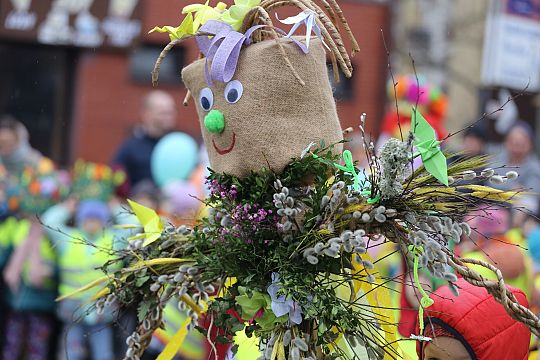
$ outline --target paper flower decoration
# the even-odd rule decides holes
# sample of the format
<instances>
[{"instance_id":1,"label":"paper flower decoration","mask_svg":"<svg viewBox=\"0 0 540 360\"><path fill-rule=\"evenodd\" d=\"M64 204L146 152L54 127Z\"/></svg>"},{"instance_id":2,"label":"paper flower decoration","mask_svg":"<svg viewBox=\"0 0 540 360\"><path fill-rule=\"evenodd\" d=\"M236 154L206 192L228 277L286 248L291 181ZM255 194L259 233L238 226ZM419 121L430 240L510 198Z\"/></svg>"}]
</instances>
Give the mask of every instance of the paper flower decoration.
<instances>
[{"instance_id":1,"label":"paper flower decoration","mask_svg":"<svg viewBox=\"0 0 540 360\"><path fill-rule=\"evenodd\" d=\"M23 172L17 183L9 185L7 191L8 195L9 209L13 211L18 210L28 214L40 214L57 202L62 200L69 192L69 184L70 180L68 174L54 169L54 165L50 159L44 159L34 167L28 166Z\"/></svg>"},{"instance_id":2,"label":"paper flower decoration","mask_svg":"<svg viewBox=\"0 0 540 360\"><path fill-rule=\"evenodd\" d=\"M418 110L413 109L412 115L412 128L414 136L414 143L418 152L416 156L420 155L425 168L432 175L440 182L448 187L448 175L447 160L440 148L440 142L437 138L435 130L431 126L421 114Z\"/></svg>"},{"instance_id":3,"label":"paper flower decoration","mask_svg":"<svg viewBox=\"0 0 540 360\"><path fill-rule=\"evenodd\" d=\"M287 37L291 38L299 27L303 24L306 26L305 42L308 50L309 48L311 37L312 31L318 37L322 39L321 30L316 20L317 19L317 15L314 11L310 10L305 10L295 16L289 17L283 20L278 19L281 23L293 26L287 35Z\"/></svg>"},{"instance_id":4,"label":"paper flower decoration","mask_svg":"<svg viewBox=\"0 0 540 360\"><path fill-rule=\"evenodd\" d=\"M157 32L164 33L168 33L171 41L178 40L184 37L184 36L193 35L196 31L194 27L194 21L192 13L188 13L182 22L178 27L167 26L161 27L155 27L148 33Z\"/></svg>"},{"instance_id":5,"label":"paper flower decoration","mask_svg":"<svg viewBox=\"0 0 540 360\"><path fill-rule=\"evenodd\" d=\"M130 239L144 238L145 240L143 246L146 246L154 242L160 238L162 233L164 229L164 226L158 214L152 209L146 207L142 205L128 199L128 202L133 212L144 229L144 233L137 235Z\"/></svg>"},{"instance_id":6,"label":"paper flower decoration","mask_svg":"<svg viewBox=\"0 0 540 360\"><path fill-rule=\"evenodd\" d=\"M75 164L72 171L73 179L73 192L77 194L81 199L99 199L103 201L108 201L113 194L116 187L120 185L125 181L126 177L125 173L120 170L113 170L108 165L88 162L78 159Z\"/></svg>"},{"instance_id":7,"label":"paper flower decoration","mask_svg":"<svg viewBox=\"0 0 540 360\"><path fill-rule=\"evenodd\" d=\"M49 159L44 157L39 161L37 168L37 172L40 174L45 174L53 172L55 167L53 162Z\"/></svg>"},{"instance_id":8,"label":"paper flower decoration","mask_svg":"<svg viewBox=\"0 0 540 360\"><path fill-rule=\"evenodd\" d=\"M272 311L276 317L280 317L288 314L290 321L295 324L300 324L302 321L302 312L301 308L299 304L290 299L287 299L285 295L278 295L279 290L283 287L279 283L279 274L273 272L272 277L272 284L268 287L267 291L270 296L272 301L271 304Z\"/></svg>"},{"instance_id":9,"label":"paper flower decoration","mask_svg":"<svg viewBox=\"0 0 540 360\"><path fill-rule=\"evenodd\" d=\"M204 4L193 4L185 6L182 11L183 14L194 14L193 23L193 28L195 32L203 25L212 20L219 20L226 9L227 5L223 2L219 2L215 7L209 6L209 0Z\"/></svg>"},{"instance_id":10,"label":"paper flower decoration","mask_svg":"<svg viewBox=\"0 0 540 360\"><path fill-rule=\"evenodd\" d=\"M259 5L261 1L259 0L235 0L233 5L227 10L222 14L221 20L230 25L235 31L239 31L242 26L244 19L248 12Z\"/></svg>"}]
</instances>

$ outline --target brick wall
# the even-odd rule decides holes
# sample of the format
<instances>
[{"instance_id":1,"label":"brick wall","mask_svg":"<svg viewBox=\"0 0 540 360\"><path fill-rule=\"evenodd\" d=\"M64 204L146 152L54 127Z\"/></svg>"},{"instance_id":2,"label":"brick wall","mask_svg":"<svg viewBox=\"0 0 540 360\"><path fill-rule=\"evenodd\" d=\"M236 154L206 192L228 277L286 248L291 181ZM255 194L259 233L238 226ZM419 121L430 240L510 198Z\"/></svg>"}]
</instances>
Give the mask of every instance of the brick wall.
<instances>
[{"instance_id":1,"label":"brick wall","mask_svg":"<svg viewBox=\"0 0 540 360\"><path fill-rule=\"evenodd\" d=\"M121 52L85 51L80 58L75 80L72 146L73 159L80 157L92 161L109 162L115 150L138 120L139 101L144 94L152 89L150 83L146 86L132 83L129 78L129 56ZM381 28L389 37L389 11L385 6L349 1L339 1L351 24L352 29L361 47L361 52L352 59L356 70L353 80L354 99L346 101L338 101L338 109L343 127L358 125L359 115L365 111L368 115L368 128L376 133L381 118L385 99L386 55L381 37ZM149 29L156 25L177 24L180 18L180 10L186 4L194 1L168 0L145 0L144 7L145 14L143 29ZM161 89L168 91L178 100L179 109L178 129L200 138L199 127L193 104L184 108L181 103L185 95L184 86L178 86L160 86ZM143 43L162 43L166 36L162 34L144 35ZM192 42L187 42L187 58L189 62L196 57L197 51ZM286 16L290 13L280 11L280 16Z\"/></svg>"}]
</instances>

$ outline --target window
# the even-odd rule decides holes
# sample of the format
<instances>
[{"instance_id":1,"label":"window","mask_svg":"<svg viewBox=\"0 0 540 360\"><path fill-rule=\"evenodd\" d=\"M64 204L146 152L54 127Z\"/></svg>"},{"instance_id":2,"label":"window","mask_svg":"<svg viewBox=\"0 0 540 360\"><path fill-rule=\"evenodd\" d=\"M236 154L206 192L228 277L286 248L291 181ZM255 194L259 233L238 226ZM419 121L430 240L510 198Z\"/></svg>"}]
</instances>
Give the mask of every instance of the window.
<instances>
[{"instance_id":1,"label":"window","mask_svg":"<svg viewBox=\"0 0 540 360\"><path fill-rule=\"evenodd\" d=\"M334 98L339 101L340 100L350 100L354 98L353 83L352 78L347 78L340 69L339 72L340 81L338 82L335 81L334 77L332 63L327 63L328 71L328 76L329 76L333 92ZM356 72L359 70L355 70Z\"/></svg>"},{"instance_id":2,"label":"window","mask_svg":"<svg viewBox=\"0 0 540 360\"><path fill-rule=\"evenodd\" d=\"M130 63L129 65L130 77L133 82L147 85L151 83L151 73L158 58L163 48L161 45L144 45L132 51L130 55ZM164 84L182 86L180 74L184 65L185 55L185 48L178 46L171 50L165 58L161 65L159 76L159 80L160 84Z\"/></svg>"},{"instance_id":3,"label":"window","mask_svg":"<svg viewBox=\"0 0 540 360\"><path fill-rule=\"evenodd\" d=\"M78 53L74 49L21 44L11 44L5 43L0 45L0 59L2 59L0 72L0 114L8 114L13 116L27 127L30 137L31 145L46 156L61 164L66 164L69 160L69 139L71 123L70 117L72 101L74 70Z\"/></svg>"}]
</instances>

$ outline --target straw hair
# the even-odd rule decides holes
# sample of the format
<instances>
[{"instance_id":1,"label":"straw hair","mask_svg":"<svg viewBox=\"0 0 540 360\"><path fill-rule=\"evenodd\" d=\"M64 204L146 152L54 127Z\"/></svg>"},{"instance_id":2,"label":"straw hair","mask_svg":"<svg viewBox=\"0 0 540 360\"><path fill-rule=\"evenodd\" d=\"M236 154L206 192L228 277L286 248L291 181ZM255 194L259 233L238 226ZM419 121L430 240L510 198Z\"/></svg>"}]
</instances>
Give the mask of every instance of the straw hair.
<instances>
[{"instance_id":1,"label":"straw hair","mask_svg":"<svg viewBox=\"0 0 540 360\"><path fill-rule=\"evenodd\" d=\"M244 32L251 27L257 25L267 25L267 28L255 32L252 39L255 43L267 40L275 40L279 47L279 53L289 70L300 84L305 85L304 80L299 76L298 71L291 63L286 53L277 40L284 36L275 30L275 25L268 12L284 7L296 7L302 11L309 10L317 14L317 21L321 29L323 40L330 50L330 56L333 65L335 78L339 67L346 77L352 77L353 68L350 57L344 43L341 32L345 32L351 44L352 55L359 51L359 46L341 9L335 0L263 0L260 5L251 10L246 16L240 32ZM202 32L198 32L194 35L190 35L171 41L162 51L155 64L152 74L153 86L157 85L161 63L171 49L185 40L198 36L205 36L212 35Z\"/></svg>"}]
</instances>

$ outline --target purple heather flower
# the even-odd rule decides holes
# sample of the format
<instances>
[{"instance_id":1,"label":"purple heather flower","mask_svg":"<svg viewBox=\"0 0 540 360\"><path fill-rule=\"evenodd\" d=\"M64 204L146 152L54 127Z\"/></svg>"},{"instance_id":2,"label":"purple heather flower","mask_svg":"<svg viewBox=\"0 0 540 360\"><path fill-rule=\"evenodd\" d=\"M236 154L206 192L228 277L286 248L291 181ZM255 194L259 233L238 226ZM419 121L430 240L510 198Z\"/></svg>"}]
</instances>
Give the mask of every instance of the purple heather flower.
<instances>
[{"instance_id":1,"label":"purple heather flower","mask_svg":"<svg viewBox=\"0 0 540 360\"><path fill-rule=\"evenodd\" d=\"M279 273L272 273L272 284L268 287L267 291L270 296L272 301L271 306L273 312L276 317L280 317L287 314L289 315L289 319L292 323L296 324L300 324L302 321L302 312L301 308L298 303L286 298L285 295L278 295L278 291L283 287L279 283Z\"/></svg>"}]
</instances>

